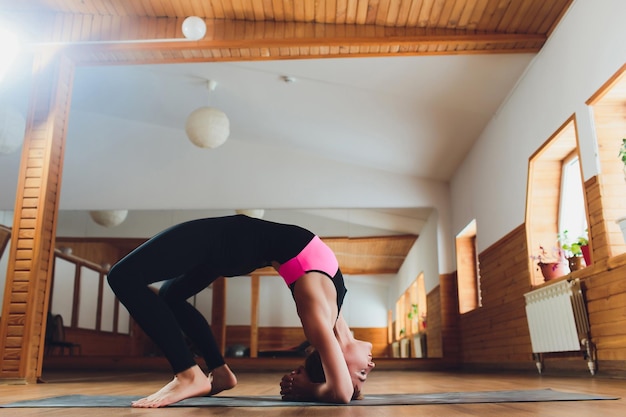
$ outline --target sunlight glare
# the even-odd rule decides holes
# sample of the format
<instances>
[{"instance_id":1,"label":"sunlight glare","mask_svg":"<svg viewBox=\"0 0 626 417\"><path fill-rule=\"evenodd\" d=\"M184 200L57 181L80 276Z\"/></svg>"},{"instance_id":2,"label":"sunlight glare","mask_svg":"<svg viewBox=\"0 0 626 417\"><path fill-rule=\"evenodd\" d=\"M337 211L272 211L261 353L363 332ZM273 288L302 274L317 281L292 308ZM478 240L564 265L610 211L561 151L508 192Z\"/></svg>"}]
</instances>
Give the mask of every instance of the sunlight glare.
<instances>
[{"instance_id":1,"label":"sunlight glare","mask_svg":"<svg viewBox=\"0 0 626 417\"><path fill-rule=\"evenodd\" d=\"M13 33L1 27L0 28L0 82L1 82L15 60L19 51L19 41L17 36Z\"/></svg>"}]
</instances>

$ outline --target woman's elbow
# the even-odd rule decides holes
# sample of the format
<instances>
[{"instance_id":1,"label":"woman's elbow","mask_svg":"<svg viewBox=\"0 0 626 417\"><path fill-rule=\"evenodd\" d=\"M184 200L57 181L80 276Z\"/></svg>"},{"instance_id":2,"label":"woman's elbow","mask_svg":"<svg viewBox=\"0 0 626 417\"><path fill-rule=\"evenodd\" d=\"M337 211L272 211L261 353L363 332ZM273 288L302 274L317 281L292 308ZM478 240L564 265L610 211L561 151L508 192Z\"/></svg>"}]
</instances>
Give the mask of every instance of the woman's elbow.
<instances>
[{"instance_id":1,"label":"woman's elbow","mask_svg":"<svg viewBox=\"0 0 626 417\"><path fill-rule=\"evenodd\" d=\"M336 404L348 404L351 402L352 398L352 393L344 392L346 393L336 393L335 400Z\"/></svg>"}]
</instances>

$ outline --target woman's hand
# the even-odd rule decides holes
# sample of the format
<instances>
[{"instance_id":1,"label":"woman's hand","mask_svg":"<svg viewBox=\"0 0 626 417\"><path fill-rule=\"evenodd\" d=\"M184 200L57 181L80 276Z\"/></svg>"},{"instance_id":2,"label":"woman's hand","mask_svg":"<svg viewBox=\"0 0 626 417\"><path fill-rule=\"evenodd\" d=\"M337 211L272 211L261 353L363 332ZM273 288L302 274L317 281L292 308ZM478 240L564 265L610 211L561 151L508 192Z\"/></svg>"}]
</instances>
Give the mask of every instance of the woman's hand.
<instances>
[{"instance_id":1,"label":"woman's hand","mask_svg":"<svg viewBox=\"0 0 626 417\"><path fill-rule=\"evenodd\" d=\"M312 383L309 378L303 366L291 371L291 373L284 375L280 384L281 389L280 393L283 400L290 401L315 401L317 400L316 396L318 384Z\"/></svg>"}]
</instances>

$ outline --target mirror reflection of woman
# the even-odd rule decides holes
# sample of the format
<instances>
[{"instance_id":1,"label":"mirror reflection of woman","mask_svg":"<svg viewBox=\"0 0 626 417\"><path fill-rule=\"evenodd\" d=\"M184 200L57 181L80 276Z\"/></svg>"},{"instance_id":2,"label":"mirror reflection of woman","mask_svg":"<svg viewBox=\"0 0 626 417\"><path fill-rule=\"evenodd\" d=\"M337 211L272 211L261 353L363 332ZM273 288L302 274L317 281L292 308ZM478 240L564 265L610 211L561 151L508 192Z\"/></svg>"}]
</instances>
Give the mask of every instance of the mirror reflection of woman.
<instances>
[{"instance_id":1,"label":"mirror reflection of woman","mask_svg":"<svg viewBox=\"0 0 626 417\"><path fill-rule=\"evenodd\" d=\"M369 372L373 368L371 343L355 339L340 312L346 292L343 277L334 254L315 234L301 227L237 215L195 220L176 225L154 236L117 263L109 272L108 281L116 296L126 307L133 318L162 351L172 367L174 378L160 390L133 403L134 407L152 408L166 406L190 397L214 395L237 386L237 378L225 362L206 319L186 300L208 286L217 278L247 275L259 268L273 266L291 290L305 335L315 350L303 366L284 376L280 383L282 397L287 400L347 403L358 397ZM185 339L185 334L202 354L209 372L208 377L196 363ZM166 280L157 294L148 285Z\"/></svg>"}]
</instances>

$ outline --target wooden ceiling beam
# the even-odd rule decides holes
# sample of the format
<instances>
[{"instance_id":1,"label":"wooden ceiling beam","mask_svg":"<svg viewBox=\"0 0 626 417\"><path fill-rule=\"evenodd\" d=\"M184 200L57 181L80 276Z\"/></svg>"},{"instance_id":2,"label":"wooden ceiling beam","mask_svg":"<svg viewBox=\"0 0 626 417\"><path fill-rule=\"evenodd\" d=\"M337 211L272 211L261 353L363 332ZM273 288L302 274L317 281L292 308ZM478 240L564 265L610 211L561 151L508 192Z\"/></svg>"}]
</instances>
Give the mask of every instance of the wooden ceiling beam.
<instances>
[{"instance_id":1,"label":"wooden ceiling beam","mask_svg":"<svg viewBox=\"0 0 626 417\"><path fill-rule=\"evenodd\" d=\"M427 28L403 28L367 25L255 21L207 19L207 34L199 41L186 40L182 32L182 18L84 15L58 13L44 16L30 13L18 16L25 21L36 21L40 31L30 37L31 43L47 46L51 44L63 46L78 64L129 64L244 60L312 58L347 56L374 56L497 53L536 53L546 41L546 36L541 34L482 32L471 30Z\"/></svg>"},{"instance_id":2,"label":"wooden ceiling beam","mask_svg":"<svg viewBox=\"0 0 626 417\"><path fill-rule=\"evenodd\" d=\"M202 46L210 42L213 46L226 47L243 47L280 46L294 43L311 46L318 44L331 44L404 43L443 42L462 43L466 42L495 44L525 42L544 42L548 38L545 34L497 31L478 31L473 29L420 27L394 27L377 25L335 24L308 22L253 21L218 19L204 19L207 27L206 37L197 43ZM29 27L37 28L36 36L38 41L77 43L82 42L126 42L134 40L160 40L168 41L185 38L182 32L183 18L169 17L143 17L54 13L10 13L12 20L18 20Z\"/></svg>"}]
</instances>

